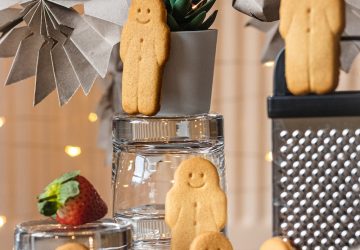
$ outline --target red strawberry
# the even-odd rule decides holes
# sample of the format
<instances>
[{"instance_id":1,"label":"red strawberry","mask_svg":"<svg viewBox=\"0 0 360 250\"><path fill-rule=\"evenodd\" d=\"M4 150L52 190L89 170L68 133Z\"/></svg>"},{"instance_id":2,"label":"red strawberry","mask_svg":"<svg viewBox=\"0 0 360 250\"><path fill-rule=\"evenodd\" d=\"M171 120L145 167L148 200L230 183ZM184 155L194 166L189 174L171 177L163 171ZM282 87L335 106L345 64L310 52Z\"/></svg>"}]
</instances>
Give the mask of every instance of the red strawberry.
<instances>
[{"instance_id":1,"label":"red strawberry","mask_svg":"<svg viewBox=\"0 0 360 250\"><path fill-rule=\"evenodd\" d=\"M85 178L79 174L79 171L75 171L66 174L52 182L46 187L44 192L38 198L38 208L40 213L46 216L50 216L56 219L61 224L76 226L95 221L104 217L107 213L108 209L105 203L101 198L91 183Z\"/></svg>"}]
</instances>

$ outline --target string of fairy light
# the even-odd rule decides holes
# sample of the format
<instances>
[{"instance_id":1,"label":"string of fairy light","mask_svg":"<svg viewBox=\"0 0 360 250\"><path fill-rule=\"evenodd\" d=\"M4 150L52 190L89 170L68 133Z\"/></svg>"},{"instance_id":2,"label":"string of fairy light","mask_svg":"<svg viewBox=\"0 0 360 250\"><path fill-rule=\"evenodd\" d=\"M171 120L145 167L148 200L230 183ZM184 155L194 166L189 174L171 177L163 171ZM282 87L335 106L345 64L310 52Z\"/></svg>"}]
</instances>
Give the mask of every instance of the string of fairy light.
<instances>
[{"instance_id":1,"label":"string of fairy light","mask_svg":"<svg viewBox=\"0 0 360 250\"><path fill-rule=\"evenodd\" d=\"M274 61L267 61L269 62L265 62L263 65L267 67L272 67L276 64L275 63Z\"/></svg>"},{"instance_id":2,"label":"string of fairy light","mask_svg":"<svg viewBox=\"0 0 360 250\"><path fill-rule=\"evenodd\" d=\"M68 156L73 158L78 156L81 155L82 151L81 147L76 145L67 145L64 147L64 151ZM89 112L88 118L87 116L89 122L93 123L97 122L98 118L97 114L93 112L91 112L90 114ZM5 116L0 116L0 129L6 126L7 120ZM1 219L0 221L0 227L1 225Z\"/></svg>"},{"instance_id":3,"label":"string of fairy light","mask_svg":"<svg viewBox=\"0 0 360 250\"><path fill-rule=\"evenodd\" d=\"M5 225L7 221L5 220L7 220L6 217L7 216L0 215L0 228L1 228Z\"/></svg>"},{"instance_id":4,"label":"string of fairy light","mask_svg":"<svg viewBox=\"0 0 360 250\"><path fill-rule=\"evenodd\" d=\"M66 145L64 148L64 152L70 157L74 158L80 156L82 152L82 150L80 146L72 145ZM97 122L98 118L97 114L93 112L90 112L87 118L89 122L93 123ZM8 122L5 116L0 116L0 129L5 127L6 123ZM7 217L3 215L0 215L0 230L7 222Z\"/></svg>"}]
</instances>

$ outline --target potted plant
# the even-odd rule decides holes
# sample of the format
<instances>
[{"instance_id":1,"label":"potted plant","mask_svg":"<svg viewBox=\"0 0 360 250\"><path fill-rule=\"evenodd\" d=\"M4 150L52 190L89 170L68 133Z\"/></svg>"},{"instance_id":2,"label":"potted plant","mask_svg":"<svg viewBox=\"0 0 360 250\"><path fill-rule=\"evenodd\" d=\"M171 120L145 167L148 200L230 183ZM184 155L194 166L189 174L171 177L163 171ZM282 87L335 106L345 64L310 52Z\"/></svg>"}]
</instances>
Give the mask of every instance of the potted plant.
<instances>
[{"instance_id":1,"label":"potted plant","mask_svg":"<svg viewBox=\"0 0 360 250\"><path fill-rule=\"evenodd\" d=\"M217 0L164 0L168 13L168 24L171 31L171 45L170 56L165 69L162 88L161 107L159 115L189 115L209 112L211 102L212 86L213 79L217 38L217 30L208 30L217 17L217 10L208 15L208 14Z\"/></svg>"}]
</instances>

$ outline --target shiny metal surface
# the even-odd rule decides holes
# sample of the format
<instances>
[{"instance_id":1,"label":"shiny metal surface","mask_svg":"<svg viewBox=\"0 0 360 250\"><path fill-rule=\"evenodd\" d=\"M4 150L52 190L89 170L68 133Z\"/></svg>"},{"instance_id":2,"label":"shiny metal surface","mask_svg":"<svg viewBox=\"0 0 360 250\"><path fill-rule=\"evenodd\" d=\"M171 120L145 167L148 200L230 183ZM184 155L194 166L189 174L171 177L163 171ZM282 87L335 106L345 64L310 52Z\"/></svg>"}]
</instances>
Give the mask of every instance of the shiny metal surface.
<instances>
[{"instance_id":1,"label":"shiny metal surface","mask_svg":"<svg viewBox=\"0 0 360 250\"><path fill-rule=\"evenodd\" d=\"M273 119L273 195L274 217L274 234L289 238L297 249L337 249L345 250L360 246L360 118L316 118L311 119Z\"/></svg>"}]
</instances>

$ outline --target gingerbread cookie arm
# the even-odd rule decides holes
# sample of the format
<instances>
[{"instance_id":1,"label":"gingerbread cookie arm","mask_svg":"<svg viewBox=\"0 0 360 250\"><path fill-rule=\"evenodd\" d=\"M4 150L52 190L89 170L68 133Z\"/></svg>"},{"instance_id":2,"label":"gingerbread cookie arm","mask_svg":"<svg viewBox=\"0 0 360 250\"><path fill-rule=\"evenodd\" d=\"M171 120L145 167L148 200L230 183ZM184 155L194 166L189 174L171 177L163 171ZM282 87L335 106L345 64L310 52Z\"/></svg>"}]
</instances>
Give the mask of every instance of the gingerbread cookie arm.
<instances>
[{"instance_id":1,"label":"gingerbread cookie arm","mask_svg":"<svg viewBox=\"0 0 360 250\"><path fill-rule=\"evenodd\" d=\"M156 41L155 42L155 51L158 65L162 66L163 65L164 65L167 60L169 56L170 45L169 40L170 42L170 32L169 28L165 25L162 25L162 29L161 30L157 36L155 36Z\"/></svg>"},{"instance_id":2,"label":"gingerbread cookie arm","mask_svg":"<svg viewBox=\"0 0 360 250\"><path fill-rule=\"evenodd\" d=\"M178 203L177 196L176 194L173 194L173 192L169 191L166 197L165 210L165 221L167 225L171 228L173 228L175 227L179 217L181 209L181 205Z\"/></svg>"},{"instance_id":3,"label":"gingerbread cookie arm","mask_svg":"<svg viewBox=\"0 0 360 250\"><path fill-rule=\"evenodd\" d=\"M292 0L281 0L280 11L280 24L279 29L280 33L284 39L286 37L289 30L290 29L293 18L294 12L294 8L296 8L296 1Z\"/></svg>"},{"instance_id":4,"label":"gingerbread cookie arm","mask_svg":"<svg viewBox=\"0 0 360 250\"><path fill-rule=\"evenodd\" d=\"M326 10L326 17L329 24L329 26L334 35L340 36L343 31L345 27L345 5L344 0L326 0L328 1Z\"/></svg>"},{"instance_id":5,"label":"gingerbread cookie arm","mask_svg":"<svg viewBox=\"0 0 360 250\"><path fill-rule=\"evenodd\" d=\"M225 227L227 220L227 200L226 196L224 192L220 190L218 194L213 198L212 205L212 209L215 222L217 227L219 231L223 229Z\"/></svg>"},{"instance_id":6,"label":"gingerbread cookie arm","mask_svg":"<svg viewBox=\"0 0 360 250\"><path fill-rule=\"evenodd\" d=\"M124 61L126 57L127 51L128 50L131 39L130 28L129 29L130 23L129 25L128 23L124 25L121 36L120 51L120 56L122 60L123 61Z\"/></svg>"}]
</instances>

